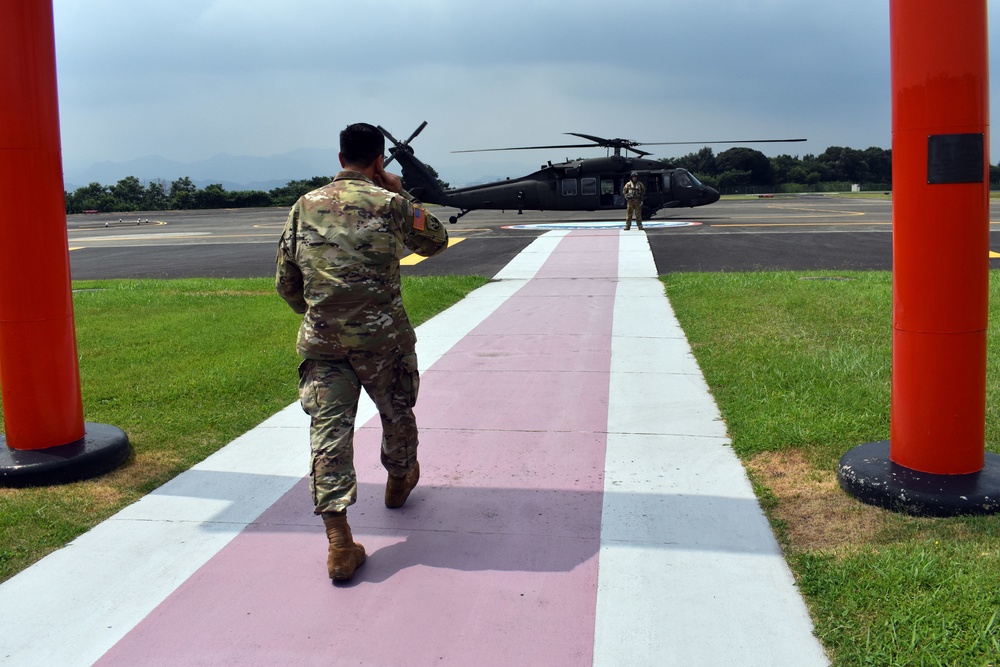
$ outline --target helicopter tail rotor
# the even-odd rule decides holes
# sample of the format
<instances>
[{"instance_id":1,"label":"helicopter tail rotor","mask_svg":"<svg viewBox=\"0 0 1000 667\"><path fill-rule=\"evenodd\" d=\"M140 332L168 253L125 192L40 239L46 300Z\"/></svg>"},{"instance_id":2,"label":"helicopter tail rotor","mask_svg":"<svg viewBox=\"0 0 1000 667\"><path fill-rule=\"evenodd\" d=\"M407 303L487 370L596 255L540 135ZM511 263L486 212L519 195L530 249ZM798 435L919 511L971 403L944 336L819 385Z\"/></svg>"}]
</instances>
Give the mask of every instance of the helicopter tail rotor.
<instances>
[{"instance_id":1,"label":"helicopter tail rotor","mask_svg":"<svg viewBox=\"0 0 1000 667\"><path fill-rule=\"evenodd\" d=\"M400 142L392 136L390 132L381 126L377 126L379 130L387 138L393 143L394 147L390 149L390 156L384 161L386 166L394 160L396 152L401 150L413 153L413 149L409 147L409 143L426 127L428 121L423 121L413 133L404 141Z\"/></svg>"}]
</instances>

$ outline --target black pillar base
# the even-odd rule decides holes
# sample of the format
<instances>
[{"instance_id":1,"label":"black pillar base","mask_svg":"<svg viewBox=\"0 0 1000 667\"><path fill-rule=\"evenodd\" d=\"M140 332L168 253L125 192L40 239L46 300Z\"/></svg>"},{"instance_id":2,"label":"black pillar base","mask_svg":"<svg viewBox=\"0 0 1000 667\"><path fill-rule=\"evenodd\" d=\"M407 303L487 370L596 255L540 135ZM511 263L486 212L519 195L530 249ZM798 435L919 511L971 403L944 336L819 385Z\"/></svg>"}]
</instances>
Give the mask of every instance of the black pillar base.
<instances>
[{"instance_id":1,"label":"black pillar base","mask_svg":"<svg viewBox=\"0 0 1000 667\"><path fill-rule=\"evenodd\" d=\"M85 437L70 444L35 450L16 450L8 447L4 436L0 435L0 487L24 487L62 484L92 478L111 471L125 463L130 456L131 450L127 435L118 427L87 422L85 426Z\"/></svg>"},{"instance_id":2,"label":"black pillar base","mask_svg":"<svg viewBox=\"0 0 1000 667\"><path fill-rule=\"evenodd\" d=\"M984 469L977 473L950 475L919 472L892 462L889 455L889 440L864 444L851 449L841 457L838 469L839 484L845 492L863 502L910 515L942 517L964 515L984 515L1000 512L1000 456L986 451Z\"/></svg>"}]
</instances>

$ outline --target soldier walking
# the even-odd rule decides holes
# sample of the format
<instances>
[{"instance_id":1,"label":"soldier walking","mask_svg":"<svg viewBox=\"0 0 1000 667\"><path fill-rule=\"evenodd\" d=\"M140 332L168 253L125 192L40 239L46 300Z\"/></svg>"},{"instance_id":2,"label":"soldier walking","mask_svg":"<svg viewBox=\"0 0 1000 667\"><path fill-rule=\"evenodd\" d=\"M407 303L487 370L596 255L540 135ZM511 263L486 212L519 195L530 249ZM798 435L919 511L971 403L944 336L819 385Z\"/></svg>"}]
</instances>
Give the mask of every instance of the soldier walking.
<instances>
[{"instance_id":1,"label":"soldier walking","mask_svg":"<svg viewBox=\"0 0 1000 667\"><path fill-rule=\"evenodd\" d=\"M633 216L635 217L638 229L643 230L642 217L642 212L643 202L646 192L646 185L640 181L638 172L632 171L629 182L623 186L623 194L626 200L627 208L627 213L625 229L626 231L630 229Z\"/></svg>"},{"instance_id":2,"label":"soldier walking","mask_svg":"<svg viewBox=\"0 0 1000 667\"><path fill-rule=\"evenodd\" d=\"M363 546L353 541L346 509L357 501L357 481L353 458L353 438L360 391L363 387L378 409L382 424L381 461L388 473L385 495L385 507L401 508L419 479L418 434L413 408L417 399L419 380L415 348L416 336L402 304L399 260L410 250L422 256L433 256L448 247L446 228L403 189L400 177L384 171L384 136L375 126L363 123L349 125L340 135L340 171L331 183L301 197L292 207L280 239L276 262L276 288L280 296L302 317L296 348L303 360L299 367L301 406L310 415L311 489L316 513L323 518L329 543L327 567L331 580L348 581L367 558Z\"/></svg>"}]
</instances>

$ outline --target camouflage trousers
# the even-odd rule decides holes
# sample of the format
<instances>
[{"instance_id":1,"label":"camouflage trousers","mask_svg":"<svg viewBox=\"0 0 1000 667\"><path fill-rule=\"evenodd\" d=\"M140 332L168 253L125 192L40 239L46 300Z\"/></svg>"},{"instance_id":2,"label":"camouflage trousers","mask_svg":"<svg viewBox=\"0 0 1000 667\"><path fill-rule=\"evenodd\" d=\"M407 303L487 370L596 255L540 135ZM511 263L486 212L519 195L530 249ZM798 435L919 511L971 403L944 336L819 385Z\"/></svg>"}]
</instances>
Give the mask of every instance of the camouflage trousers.
<instances>
[{"instance_id":1,"label":"camouflage trousers","mask_svg":"<svg viewBox=\"0 0 1000 667\"><path fill-rule=\"evenodd\" d=\"M642 226L642 209L643 201L638 199L629 199L631 200L626 200L627 206L626 227L629 227L634 216L638 225Z\"/></svg>"},{"instance_id":2,"label":"camouflage trousers","mask_svg":"<svg viewBox=\"0 0 1000 667\"><path fill-rule=\"evenodd\" d=\"M413 408L416 401L419 385L416 354L396 351L388 353L352 352L344 359L332 361L306 359L299 367L301 406L310 415L311 481L310 487L317 514L342 511L357 501L357 481L353 458L355 421L361 389L365 389L379 411L382 426L381 463L391 475L400 476L406 474L417 460L418 434Z\"/></svg>"}]
</instances>

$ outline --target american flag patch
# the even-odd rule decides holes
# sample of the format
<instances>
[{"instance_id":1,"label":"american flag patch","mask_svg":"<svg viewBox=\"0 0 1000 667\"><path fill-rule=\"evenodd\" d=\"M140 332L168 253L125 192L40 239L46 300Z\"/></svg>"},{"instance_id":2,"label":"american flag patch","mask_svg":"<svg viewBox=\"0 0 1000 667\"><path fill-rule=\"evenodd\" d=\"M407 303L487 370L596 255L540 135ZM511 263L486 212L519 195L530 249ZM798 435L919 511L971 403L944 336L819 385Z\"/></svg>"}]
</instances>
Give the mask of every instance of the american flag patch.
<instances>
[{"instance_id":1,"label":"american flag patch","mask_svg":"<svg viewBox=\"0 0 1000 667\"><path fill-rule=\"evenodd\" d=\"M418 207L414 207L414 213L413 226L414 230L423 231L425 228L425 217L424 213L422 209Z\"/></svg>"}]
</instances>

